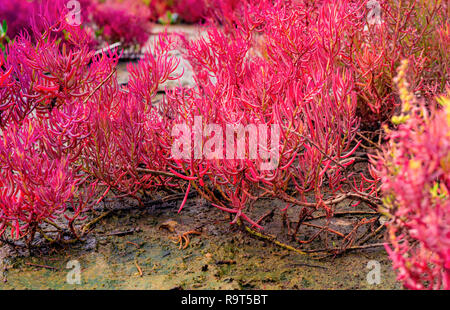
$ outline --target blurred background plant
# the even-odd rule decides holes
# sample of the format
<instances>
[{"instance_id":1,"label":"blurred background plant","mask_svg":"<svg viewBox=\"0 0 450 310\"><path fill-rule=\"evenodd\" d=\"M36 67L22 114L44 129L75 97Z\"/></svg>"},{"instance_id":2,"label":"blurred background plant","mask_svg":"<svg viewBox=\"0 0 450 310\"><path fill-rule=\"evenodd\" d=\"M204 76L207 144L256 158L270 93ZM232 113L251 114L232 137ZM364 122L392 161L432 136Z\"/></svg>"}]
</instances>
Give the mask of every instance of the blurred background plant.
<instances>
[{"instance_id":1,"label":"blurred background plant","mask_svg":"<svg viewBox=\"0 0 450 310\"><path fill-rule=\"evenodd\" d=\"M450 184L450 100L448 96L437 98L438 106L427 104L424 99L418 99L410 90L408 62L406 59L399 68L396 80L401 98L401 113L393 118L393 122L398 125L395 129L386 129L388 141L376 164L381 180L384 206L380 211L389 217L387 238L391 242L386 248L393 262L393 266L398 272L398 278L409 289L450 289L450 198L449 194Z\"/></svg>"},{"instance_id":2,"label":"blurred background plant","mask_svg":"<svg viewBox=\"0 0 450 310\"><path fill-rule=\"evenodd\" d=\"M6 19L5 21L4 19L0 25L0 47L3 53L5 52L6 43L7 45L10 41L10 39L7 34L8 32L8 27Z\"/></svg>"},{"instance_id":3,"label":"blurred background plant","mask_svg":"<svg viewBox=\"0 0 450 310\"><path fill-rule=\"evenodd\" d=\"M410 88L415 95L429 99L438 94L442 94L449 85L449 65L448 52L450 48L449 25L449 6L448 1L434 0L429 1L405 0L400 1L378 0L381 16L377 23L366 23L351 32L346 49L346 54L342 59L343 65L352 67L355 75L358 94L358 114L361 118L363 129L376 130L384 123L388 122L395 111L399 109L400 101L395 91L394 79L396 70L403 58L411 59ZM368 8L366 14L371 13Z\"/></svg>"}]
</instances>

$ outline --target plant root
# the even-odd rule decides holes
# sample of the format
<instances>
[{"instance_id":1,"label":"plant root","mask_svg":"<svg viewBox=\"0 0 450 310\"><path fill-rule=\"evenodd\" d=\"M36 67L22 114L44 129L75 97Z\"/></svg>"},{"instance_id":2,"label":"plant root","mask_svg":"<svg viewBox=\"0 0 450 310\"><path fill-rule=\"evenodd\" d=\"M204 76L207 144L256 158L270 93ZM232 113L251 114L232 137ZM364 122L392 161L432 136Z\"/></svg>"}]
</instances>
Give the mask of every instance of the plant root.
<instances>
[{"instance_id":1,"label":"plant root","mask_svg":"<svg viewBox=\"0 0 450 310\"><path fill-rule=\"evenodd\" d=\"M242 224L248 233L261 239L269 241L280 247L297 253L303 255L314 256L314 254L310 254L294 247L281 242L277 240L275 236L271 235L267 235L260 232L254 230L249 227Z\"/></svg>"}]
</instances>

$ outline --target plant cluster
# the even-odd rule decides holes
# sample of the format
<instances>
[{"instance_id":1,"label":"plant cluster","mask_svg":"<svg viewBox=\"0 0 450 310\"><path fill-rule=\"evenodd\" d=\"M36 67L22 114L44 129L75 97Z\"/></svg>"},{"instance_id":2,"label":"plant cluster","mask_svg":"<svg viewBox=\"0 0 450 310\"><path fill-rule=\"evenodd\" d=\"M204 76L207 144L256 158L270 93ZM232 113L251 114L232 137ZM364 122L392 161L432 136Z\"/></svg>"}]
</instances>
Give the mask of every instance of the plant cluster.
<instances>
[{"instance_id":1,"label":"plant cluster","mask_svg":"<svg viewBox=\"0 0 450 310\"><path fill-rule=\"evenodd\" d=\"M68 22L78 14L77 19L72 21L74 23L81 23L84 30L91 38L91 45L98 45L104 41L110 43L121 42L124 47L138 46L142 47L147 41L149 37L151 28L150 20L151 16L149 7L139 1L129 0L110 0L106 1L88 0L79 0L73 3L67 0L58 0L52 3L45 0L24 1L18 0L2 0L0 3L0 21L6 21L8 28L8 37L12 39L25 32L29 35L34 35L32 21L29 16L41 16L55 24L62 17L61 12L66 12L67 16ZM40 25L39 30L47 29L49 25ZM41 21L35 18L34 21L39 24ZM60 32L61 36L64 37L64 33Z\"/></svg>"},{"instance_id":2,"label":"plant cluster","mask_svg":"<svg viewBox=\"0 0 450 310\"><path fill-rule=\"evenodd\" d=\"M9 34L13 40L6 40L2 24L0 41L5 51L0 56L0 239L5 242L25 241L30 246L37 234L51 241L79 240L90 230L85 221L87 211L107 197L133 197L143 204L148 194L158 191L185 193L180 212L186 204L189 193L194 190L215 207L230 214L231 223L263 230L262 218L256 217L255 206L261 198L281 201L280 211L291 239L304 250L317 251L310 246L316 239L322 239L326 250L336 254L365 242L358 235L361 226L366 226L369 237L380 231L373 229L377 218L357 218L351 231L342 232L330 226L339 205L345 204L353 212L362 202L375 212L382 203L380 192L384 195L385 214L390 217L389 236L392 245L388 249L402 280L411 288L448 288L449 251L448 246L449 128L449 103L442 98L444 109L420 101L442 92L448 84L448 5L440 1L378 1L382 14L374 19L373 1L359 0L338 1L224 0L209 2L196 1L132 3L128 1L86 2L87 25L75 26L66 18L69 8L60 0L53 5L39 5L23 27ZM197 5L213 16L202 37L191 41L183 35L159 34L152 48L136 63L128 64L129 81L126 86L118 85L116 70L120 55L114 50L96 52L93 47L89 21L96 22L97 32L107 39L129 45L143 45L147 40L152 10L142 9L153 6L163 9L177 7L193 20L204 17L189 11ZM398 128L387 133L389 141L377 165L356 173L356 162L368 162L362 143L377 144L360 133L361 125L379 129L381 123L388 123L397 108L403 113L391 119ZM172 55L179 49L194 73L195 86L166 88L164 97L158 101L156 94L170 81L178 81L180 60ZM402 65L396 81L393 74L404 57L410 60L409 73ZM307 223L317 211L325 219L321 226ZM314 231L311 238L302 237L301 230L306 224Z\"/></svg>"},{"instance_id":3,"label":"plant cluster","mask_svg":"<svg viewBox=\"0 0 450 310\"><path fill-rule=\"evenodd\" d=\"M98 35L108 42L120 42L125 46L144 46L148 39L151 29L150 18L151 20L151 13L150 8L139 1L129 0L109 0L100 2L93 1L86 6L91 20L96 26Z\"/></svg>"},{"instance_id":4,"label":"plant cluster","mask_svg":"<svg viewBox=\"0 0 450 310\"><path fill-rule=\"evenodd\" d=\"M226 131L226 125L243 126L245 130L236 130L236 136L246 135L246 130L261 125L272 130L271 136L260 131L258 145L260 151L254 160L250 154L256 151L249 146L245 151L245 159L229 159L227 149L234 144L227 139L225 146L219 137L213 145L206 140L199 150L212 149L212 158L195 159L193 154L177 163L177 168L183 170L184 178L205 198L218 208L234 215L233 224L242 219L252 226L260 227L256 219L251 219L247 212L248 208L263 197L277 198L288 203L284 211L291 205L300 206L298 224L292 235L295 239L302 221L317 210L323 210L331 216L337 203L353 195L341 186L347 181L347 168L353 161L351 157L358 146L355 136L359 123L356 113L356 97L351 72L341 68L335 60L339 55L329 49L333 45L328 34L321 29L338 29L344 33L357 19L357 6L346 4L328 3L315 12L304 4L286 5L280 2L275 5L248 3L242 9L244 23L234 18L237 27L230 25L221 30L217 28L208 29L206 37L192 42L185 42L185 53L196 74L197 86L188 92L184 89L175 89L168 94L168 106L182 123L189 124L192 131L196 130L195 118L201 116L203 129L210 123L216 124ZM271 161L275 161L275 169L260 169ZM279 143L273 143L277 136L275 129L279 129ZM336 19L340 21L339 25L334 24ZM280 155L274 159L273 154Z\"/></svg>"},{"instance_id":5,"label":"plant cluster","mask_svg":"<svg viewBox=\"0 0 450 310\"><path fill-rule=\"evenodd\" d=\"M173 9L179 16L181 20L187 23L192 23L190 24L198 23L202 21L207 17L208 13L208 7L207 0L176 0L174 3L174 7Z\"/></svg>"},{"instance_id":6,"label":"plant cluster","mask_svg":"<svg viewBox=\"0 0 450 310\"><path fill-rule=\"evenodd\" d=\"M395 84L394 79L396 70L402 59L409 58L413 69L410 75L410 86L412 92L423 97L431 98L436 94L443 93L448 86L449 70L448 49L450 42L449 31L449 7L447 2L438 0L428 1L396 1L385 0L381 1L366 1L368 23L352 30L346 56L342 60L344 65L351 67L356 77L356 89L358 93L358 113L361 117L363 127L371 129L377 129L381 123L387 122L401 103L395 91Z\"/></svg>"},{"instance_id":7,"label":"plant cluster","mask_svg":"<svg viewBox=\"0 0 450 310\"><path fill-rule=\"evenodd\" d=\"M398 270L398 279L402 281L407 288L416 289L450 289L450 244L449 240L450 226L450 198L449 194L450 184L450 100L444 97L440 98L441 109L429 111L423 102L418 100L410 91L406 76L408 61L404 61L397 77L402 103L402 114L392 120L400 126L395 130L388 130L388 142L379 160L378 165L384 197L384 213L389 216L388 237L391 245L386 248L393 262L393 267Z\"/></svg>"},{"instance_id":8,"label":"plant cluster","mask_svg":"<svg viewBox=\"0 0 450 310\"><path fill-rule=\"evenodd\" d=\"M208 11L209 3L215 1L207 0L146 0L142 1L148 5L152 13L152 21L159 21L165 24L169 24L180 20L185 23L189 23L191 24L203 22L207 17L209 12Z\"/></svg>"},{"instance_id":9,"label":"plant cluster","mask_svg":"<svg viewBox=\"0 0 450 310\"><path fill-rule=\"evenodd\" d=\"M13 38L17 35L22 31L30 31L31 27L29 17L33 16L36 3L27 1L16 1L12 0L10 1L2 0L0 3L0 20L3 24L3 21L7 21L8 29L8 33L9 37Z\"/></svg>"},{"instance_id":10,"label":"plant cluster","mask_svg":"<svg viewBox=\"0 0 450 310\"><path fill-rule=\"evenodd\" d=\"M131 77L129 91L119 88L115 72L119 57L114 51L97 54L89 47L89 38L81 28L69 25L63 16L53 24L51 17L43 20L43 25L50 25L43 32L32 22L32 35L22 34L8 44L0 68L0 125L1 130L0 169L1 188L0 219L1 237L4 241L9 231L11 240L25 240L30 245L37 233L52 241L64 241L67 236L78 239L86 233L87 228L81 225L87 211L107 195L112 186L118 193L136 197L136 192L163 184L177 185L158 175L154 177L137 170L165 166L159 161L156 132L165 124L152 105L144 100L142 93L150 100L157 89L157 85L175 77L171 75L178 63L167 56L172 45L167 37L162 36L158 51L149 54L136 65L130 65ZM58 233L48 236L49 226ZM59 39L62 34L66 40Z\"/></svg>"}]
</instances>

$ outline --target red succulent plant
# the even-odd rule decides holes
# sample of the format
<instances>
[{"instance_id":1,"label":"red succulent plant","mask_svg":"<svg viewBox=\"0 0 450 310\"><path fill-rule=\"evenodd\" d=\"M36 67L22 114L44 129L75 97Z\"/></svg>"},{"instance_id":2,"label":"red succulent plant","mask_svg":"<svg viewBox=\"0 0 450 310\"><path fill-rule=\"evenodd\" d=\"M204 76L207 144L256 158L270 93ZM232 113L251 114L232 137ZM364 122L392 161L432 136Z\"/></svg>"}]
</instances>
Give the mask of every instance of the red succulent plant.
<instances>
[{"instance_id":1,"label":"red succulent plant","mask_svg":"<svg viewBox=\"0 0 450 310\"><path fill-rule=\"evenodd\" d=\"M449 197L450 181L450 100L443 97L438 100L443 107L429 112L422 101L418 100L410 91L406 73L408 62L404 61L399 70L397 81L402 101L402 114L394 118L394 122L399 124L397 129L388 131L388 143L378 161L377 165L384 195L384 212L390 219L388 226L388 237L390 244L386 248L393 262L393 266L398 272L398 278L409 289L450 289L450 201Z\"/></svg>"}]
</instances>

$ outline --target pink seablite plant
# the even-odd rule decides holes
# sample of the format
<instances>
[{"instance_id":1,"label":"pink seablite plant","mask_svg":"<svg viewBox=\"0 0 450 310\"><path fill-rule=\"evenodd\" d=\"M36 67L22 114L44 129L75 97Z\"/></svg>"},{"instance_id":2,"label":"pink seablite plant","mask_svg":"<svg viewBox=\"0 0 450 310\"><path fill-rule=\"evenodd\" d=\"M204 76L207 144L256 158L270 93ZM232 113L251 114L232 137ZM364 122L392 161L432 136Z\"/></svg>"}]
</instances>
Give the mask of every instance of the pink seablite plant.
<instances>
[{"instance_id":1,"label":"pink seablite plant","mask_svg":"<svg viewBox=\"0 0 450 310\"><path fill-rule=\"evenodd\" d=\"M167 172L167 159L170 148L167 144L167 139L170 135L171 122L160 109L152 104L159 87L168 80L175 80L180 77L174 74L179 64L177 60L169 55L175 45L167 34L161 34L156 41L156 48L150 51L136 64L129 64L130 79L127 89L120 89L114 77L105 83L104 87L93 95L87 102L91 108L88 133L90 133L83 150L84 168L87 173L99 180L106 186L120 196L131 196L142 202L141 198L147 190L162 187L167 187L171 188L180 186L178 178L174 175Z\"/></svg>"},{"instance_id":2,"label":"pink seablite plant","mask_svg":"<svg viewBox=\"0 0 450 310\"><path fill-rule=\"evenodd\" d=\"M7 34L9 38L13 39L22 34L34 35L37 28L40 32L45 30L56 33L60 33L60 38L64 40L64 34L53 28L61 18L65 18L70 16L68 8L69 0L56 0L52 1L44 0L33 0L29 1L17 0L0 0L0 22L6 21L8 28ZM89 13L92 9L94 1L90 0L77 0L80 5L80 21L83 25L85 32L90 34L91 46L95 44L93 36L89 28L84 27L84 24L89 21Z\"/></svg>"},{"instance_id":3,"label":"pink seablite plant","mask_svg":"<svg viewBox=\"0 0 450 310\"><path fill-rule=\"evenodd\" d=\"M90 49L90 37L81 28L68 25L63 18L49 26L47 31L43 33L36 26L32 36L25 34L19 35L12 43L7 46L7 56L4 66L11 70L10 74L15 77L13 81L1 90L5 95L0 98L0 124L4 124L11 119L15 121L20 121L33 111L44 114L56 107L68 102L80 99L88 93L98 82L99 77L104 75L105 70L112 70L112 65L106 63ZM64 32L65 41L59 39ZM88 66L94 69L86 70ZM51 24L48 20L46 23Z\"/></svg>"},{"instance_id":4,"label":"pink seablite plant","mask_svg":"<svg viewBox=\"0 0 450 310\"><path fill-rule=\"evenodd\" d=\"M408 62L404 61L400 68L397 80L402 101L402 114L392 120L400 126L394 130L388 130L388 143L377 164L384 194L384 212L390 219L388 226L388 237L390 244L386 248L393 262L393 267L398 270L398 279L404 283L405 287L412 289L450 289L450 195L450 99L442 97L438 100L443 108L429 112L423 103L419 102L408 89L409 85L406 81L406 70Z\"/></svg>"},{"instance_id":5,"label":"pink seablite plant","mask_svg":"<svg viewBox=\"0 0 450 310\"><path fill-rule=\"evenodd\" d=\"M448 26L448 4L444 1L392 1L388 0L372 1L361 1L294 1L284 1L284 10L302 12L298 8L307 8L307 15L316 17L320 25L317 29L322 33L323 41L317 44L329 44L325 47L336 64L352 71L357 97L357 115L361 117L362 129L378 129L382 123L388 122L398 105L398 98L394 90L393 74L403 57L409 57L414 64L414 71L411 77L411 89L423 96L430 97L443 92L448 84L449 69L448 52L449 45ZM227 0L209 1L213 17L227 30L233 32L235 28L249 29L251 27L260 27L265 21L266 17L260 14L278 2L247 0L243 1ZM342 8L349 8L353 17L346 16L346 11ZM334 3L334 9L328 9Z\"/></svg>"},{"instance_id":6,"label":"pink seablite plant","mask_svg":"<svg viewBox=\"0 0 450 310\"><path fill-rule=\"evenodd\" d=\"M95 90L102 88L102 82L114 72L118 59L117 54L113 53L95 56L89 48L89 39L81 28L67 24L64 13L60 19L52 22L54 16L47 11L42 11L40 24L32 23L32 34L21 34L6 47L5 57L1 56L0 83L1 131L2 141L0 149L0 173L2 181L0 213L2 240L6 238L5 231L10 231L11 240L25 239L27 244L31 245L36 234L53 241L60 241L68 233L53 221L57 218L63 218L72 237L79 238L83 235L76 223L84 218L96 199L98 182L83 171L81 152L91 133L88 131L91 111L87 101ZM49 237L45 231L49 225L57 229L59 234ZM62 35L66 39L59 39Z\"/></svg>"},{"instance_id":7,"label":"pink seablite plant","mask_svg":"<svg viewBox=\"0 0 450 310\"><path fill-rule=\"evenodd\" d=\"M390 144L385 153L384 164L370 171L373 180L351 172L361 143L357 138L360 122L386 121L397 106L398 97L393 91L393 72L404 55L412 62L410 89L421 94L440 92L447 82L448 56L446 52L449 36L448 23L442 22L435 34L427 31L436 21L444 20L446 5L431 0L430 7L408 1L399 6L390 1L381 1L383 12L381 23L368 26L366 1L280 1L232 0L206 1L207 14L215 14L201 38L191 41L180 35L159 34L153 47L136 63L128 65L129 84L118 85L116 69L120 57L115 50L96 52L92 49L90 34L81 26L70 25L66 17L67 10L62 0L55 6L41 6L28 31L14 37L0 56L0 238L25 239L30 245L37 233L50 240L60 241L69 233L75 239L81 239L86 231L82 226L87 210L106 197L133 197L143 204L147 195L156 190L185 192L179 211L186 205L188 194L194 190L218 209L230 214L232 223L243 223L249 228L264 229L262 221L255 216L255 202L267 198L283 201L282 212L291 239L303 247L320 237L330 250L330 241L340 240L340 248L332 247L336 254L357 242L356 232L360 226L375 223L375 218L358 220L353 230L344 234L328 226L338 204L345 202L354 207L363 202L376 211L381 202L378 196L381 174L387 211L391 218L391 255L408 287L448 287L447 218L444 211L448 208L448 114L433 112L431 117L422 106L415 108L405 103L412 99L404 87L399 90L405 113L393 120L404 124L389 134ZM117 1L87 4L88 17L92 17L104 39L129 45L144 45L148 37L150 12L135 1ZM226 157L230 141L206 129L212 124L226 133L228 126L267 128L269 132L259 132L257 153L253 152L249 134L237 132L247 142L242 157ZM178 48L194 70L195 86L165 89L165 96L159 101L156 95L170 81L178 82L180 61L172 56ZM173 148L181 134L172 130L182 123L189 131L188 137L200 143L186 156L174 156ZM316 232L306 241L298 234L316 210L326 217L326 224L311 226ZM188 16L198 18L188 11L203 1L183 2ZM297 209L295 227L289 217ZM48 224L59 233L48 235ZM213 140L197 139L199 133ZM422 270L428 278L420 283ZM435 82L422 80L424 74ZM428 12L421 20L419 12ZM429 38L437 40L428 46ZM204 157L203 150L211 151Z\"/></svg>"},{"instance_id":8,"label":"pink seablite plant","mask_svg":"<svg viewBox=\"0 0 450 310\"><path fill-rule=\"evenodd\" d=\"M49 130L35 120L28 118L19 123L13 123L2 130L2 139L0 147L0 176L2 180L0 190L0 239L4 241L7 237L5 231L9 228L11 240L25 240L27 245L31 245L37 233L50 241L59 240L65 235L65 231L60 230L56 240L47 236L44 229L45 225L59 227L54 221L61 216L67 221L67 227L73 237L80 238L74 223L84 219L85 214L92 206L97 184L94 180L89 186L84 185L87 178L74 164L73 154L69 152L48 152L47 148L50 141L44 131ZM59 139L51 147L61 151L66 145Z\"/></svg>"},{"instance_id":9,"label":"pink seablite plant","mask_svg":"<svg viewBox=\"0 0 450 310\"><path fill-rule=\"evenodd\" d=\"M222 156L199 159L193 156L175 160L170 171L189 182L188 190L192 187L216 207L233 215L232 223L243 221L254 227L262 228L257 219L252 219L249 209L258 199L265 197L278 198L288 203L283 212L293 205L300 206L298 225L290 232L291 236L301 244L310 242L296 237L302 222L316 210L325 211L328 216L332 216L336 204L346 199L371 200L358 193L343 189L342 185L350 180L347 169L354 161L352 157L359 144L355 137L359 122L356 116L356 96L351 72L340 67L337 60L343 51L339 47L339 34L343 36L359 18L358 5L328 2L315 14L304 4L288 4L276 1L274 5L267 2L253 6L250 2L242 12L242 19L233 21L239 26L226 25L224 30L213 27L207 30L207 37L191 42L185 41L185 54L194 70L197 83L194 89L176 89L168 93L168 112L177 123L186 124L192 131L196 130L195 118L203 119L203 129L210 123L217 124L225 133L227 125L279 127L280 131L280 143L271 147L280 155L274 169L262 171L259 167L269 159L259 154L256 159L226 159ZM336 30L336 36L323 32L323 28ZM267 151L271 149L270 145L260 141L260 146ZM316 236L322 232L329 233L325 226ZM207 149L209 145L203 144L200 149ZM220 151L227 146L217 146ZM314 197L311 202L308 197Z\"/></svg>"},{"instance_id":10,"label":"pink seablite plant","mask_svg":"<svg viewBox=\"0 0 450 310\"><path fill-rule=\"evenodd\" d=\"M35 8L35 3L27 1L19 0L0 0L0 22L6 19L8 26L8 35L10 38L14 38L23 31L31 31L30 16L32 16Z\"/></svg>"},{"instance_id":11,"label":"pink seablite plant","mask_svg":"<svg viewBox=\"0 0 450 310\"><path fill-rule=\"evenodd\" d=\"M411 63L410 84L411 91L429 99L440 93L444 93L448 83L449 72L448 51L450 42L448 35L448 3L440 0L424 1L403 1L381 0L379 1L362 1L363 6L365 23L350 29L348 43L345 47L345 52L341 60L344 65L351 67L355 74L356 80L356 89L358 93L358 113L361 117L362 127L370 129L379 128L380 124L388 122L399 104L398 97L395 92L394 73L402 58L409 58Z\"/></svg>"},{"instance_id":12,"label":"pink seablite plant","mask_svg":"<svg viewBox=\"0 0 450 310\"><path fill-rule=\"evenodd\" d=\"M155 22L161 17L165 15L166 13L172 9L174 2L173 0L168 0L170 1L164 0L149 0L149 6L151 14L151 20Z\"/></svg>"},{"instance_id":13,"label":"pink seablite plant","mask_svg":"<svg viewBox=\"0 0 450 310\"><path fill-rule=\"evenodd\" d=\"M0 231L4 231L8 225L11 229L11 236L16 240L27 236L29 243L33 240L35 234L44 220L50 220L66 209L65 205L73 196L78 182L69 169L69 163L67 159L51 159L39 146L41 134L38 125L31 120L26 120L19 126L11 126L2 132L2 140L0 148L0 173L3 184L0 194Z\"/></svg>"},{"instance_id":14,"label":"pink seablite plant","mask_svg":"<svg viewBox=\"0 0 450 310\"><path fill-rule=\"evenodd\" d=\"M180 19L187 23L196 23L200 22L205 19L207 15L207 11L206 0L175 0L173 10L179 15Z\"/></svg>"},{"instance_id":15,"label":"pink seablite plant","mask_svg":"<svg viewBox=\"0 0 450 310\"><path fill-rule=\"evenodd\" d=\"M5 57L1 56L0 81L0 112L3 143L1 151L0 168L2 174L1 237L6 241L6 231L11 232L10 237L13 241L25 239L30 246L37 232L48 240L63 242L67 232L53 220L62 218L72 238L81 239L87 231L81 225L87 211L111 192L119 196L131 196L141 201L141 197L154 188L180 187L179 178L167 172L164 154L170 151L163 139L168 133L169 123L152 104L159 85L179 77L173 74L179 63L168 55L175 45L166 34L160 35L155 50L147 54L138 64L129 66L130 80L128 89L122 89L117 82L116 68L119 57L115 51L96 53L90 48L89 38L81 27L69 25L63 14L59 20L54 21L54 15L49 11L42 11L40 24L32 23L32 33L20 35L6 47ZM46 232L48 224L57 228L58 234L49 236ZM34 173L30 171L32 165L39 168ZM65 40L60 40L62 33Z\"/></svg>"},{"instance_id":16,"label":"pink seablite plant","mask_svg":"<svg viewBox=\"0 0 450 310\"><path fill-rule=\"evenodd\" d=\"M95 4L92 8L92 20L99 29L100 34L107 42L120 42L127 47L137 45L143 47L148 40L151 28L151 24L149 23L151 15L149 8L139 1L127 0L107 0L107 1Z\"/></svg>"}]
</instances>

